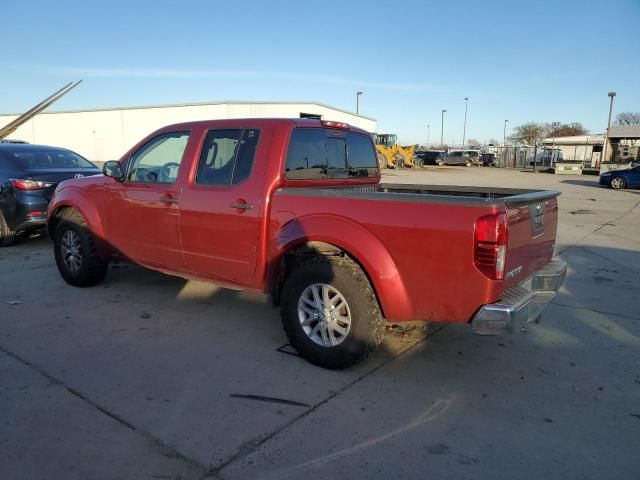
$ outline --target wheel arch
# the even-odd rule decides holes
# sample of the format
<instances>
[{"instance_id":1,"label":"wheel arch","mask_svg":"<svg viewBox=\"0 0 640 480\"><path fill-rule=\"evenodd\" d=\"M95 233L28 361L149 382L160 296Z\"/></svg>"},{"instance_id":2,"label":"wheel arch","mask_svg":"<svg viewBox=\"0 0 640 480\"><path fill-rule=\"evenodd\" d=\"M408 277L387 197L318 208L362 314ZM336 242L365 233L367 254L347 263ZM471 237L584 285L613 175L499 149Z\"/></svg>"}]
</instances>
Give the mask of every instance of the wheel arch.
<instances>
[{"instance_id":1,"label":"wheel arch","mask_svg":"<svg viewBox=\"0 0 640 480\"><path fill-rule=\"evenodd\" d=\"M48 211L47 230L50 237L54 238L55 231L64 211L69 210L74 210L80 214L84 219L88 228L95 237L98 249L101 255L106 255L106 248L105 233L103 223L96 206L80 189L71 187L72 188L66 188L56 193L54 201L49 207Z\"/></svg>"},{"instance_id":2,"label":"wheel arch","mask_svg":"<svg viewBox=\"0 0 640 480\"><path fill-rule=\"evenodd\" d=\"M281 229L276 241L277 247L268 276L268 290L273 296L275 302L279 301L279 291L284 281L299 261L304 260L304 255L339 255L346 256L359 265L371 284L384 317L393 321L411 320L413 310L408 292L398 269L389 251L373 234L360 225L344 217L317 215L295 220L287 224Z\"/></svg>"}]
</instances>

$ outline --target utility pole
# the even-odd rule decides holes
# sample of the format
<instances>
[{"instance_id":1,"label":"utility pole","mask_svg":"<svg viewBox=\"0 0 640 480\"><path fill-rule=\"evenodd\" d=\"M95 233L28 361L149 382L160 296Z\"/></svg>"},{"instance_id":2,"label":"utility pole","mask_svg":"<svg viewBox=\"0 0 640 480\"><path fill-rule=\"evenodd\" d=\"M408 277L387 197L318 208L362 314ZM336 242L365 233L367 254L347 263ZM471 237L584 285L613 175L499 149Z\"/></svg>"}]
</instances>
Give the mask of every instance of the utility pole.
<instances>
[{"instance_id":1,"label":"utility pole","mask_svg":"<svg viewBox=\"0 0 640 480\"><path fill-rule=\"evenodd\" d=\"M507 124L509 120L505 119L504 122L503 139L503 146L506 147L506 132Z\"/></svg>"},{"instance_id":2,"label":"utility pole","mask_svg":"<svg viewBox=\"0 0 640 480\"><path fill-rule=\"evenodd\" d=\"M503 141L503 162L505 167L507 166L506 163L507 156L506 137L506 131L508 120L506 119L504 120ZM514 167L515 165L515 160L514 162Z\"/></svg>"},{"instance_id":3,"label":"utility pole","mask_svg":"<svg viewBox=\"0 0 640 480\"><path fill-rule=\"evenodd\" d=\"M359 114L359 97L364 93L361 91L357 91L356 94L356 114Z\"/></svg>"},{"instance_id":4,"label":"utility pole","mask_svg":"<svg viewBox=\"0 0 640 480\"><path fill-rule=\"evenodd\" d=\"M462 148L463 150L465 146L466 134L467 113L468 107L468 101L469 97L465 97L465 113L464 120L463 135L462 144Z\"/></svg>"},{"instance_id":5,"label":"utility pole","mask_svg":"<svg viewBox=\"0 0 640 480\"><path fill-rule=\"evenodd\" d=\"M426 145L428 149L429 146L430 132L430 124L427 124L427 141Z\"/></svg>"},{"instance_id":6,"label":"utility pole","mask_svg":"<svg viewBox=\"0 0 640 480\"><path fill-rule=\"evenodd\" d=\"M607 128L605 137L602 157L601 162L606 162L606 158L609 140L609 135L610 127L614 97L616 96L616 92L609 92L608 95L610 98L610 106L609 110ZM596 165L599 167L601 165Z\"/></svg>"},{"instance_id":7,"label":"utility pole","mask_svg":"<svg viewBox=\"0 0 640 480\"><path fill-rule=\"evenodd\" d=\"M448 111L445 109L443 109L441 113L441 141L440 145L442 148L443 144L444 124L444 114Z\"/></svg>"}]
</instances>

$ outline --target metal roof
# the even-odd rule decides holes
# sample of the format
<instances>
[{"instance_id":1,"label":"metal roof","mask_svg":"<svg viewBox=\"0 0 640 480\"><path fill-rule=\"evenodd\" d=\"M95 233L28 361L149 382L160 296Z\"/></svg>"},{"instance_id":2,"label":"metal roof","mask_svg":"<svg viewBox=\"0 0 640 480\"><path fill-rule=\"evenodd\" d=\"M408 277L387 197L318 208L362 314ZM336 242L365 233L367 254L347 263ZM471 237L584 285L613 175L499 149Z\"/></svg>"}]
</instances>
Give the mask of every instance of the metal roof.
<instances>
[{"instance_id":1,"label":"metal roof","mask_svg":"<svg viewBox=\"0 0 640 480\"><path fill-rule=\"evenodd\" d=\"M376 122L375 118L367 116L316 101L211 101L209 102L200 102L169 104L163 104L136 106L113 107L105 108L84 109L51 111L41 113L41 115L45 115L67 113L77 113L96 112L125 110L133 110L182 107L199 106L230 105L295 105L318 106L355 116ZM0 113L0 117L7 116L16 116L21 114L13 113Z\"/></svg>"},{"instance_id":2,"label":"metal roof","mask_svg":"<svg viewBox=\"0 0 640 480\"><path fill-rule=\"evenodd\" d=\"M596 134L594 135L581 135L577 136L555 137L544 138L543 144L548 145L602 145L604 142L604 134Z\"/></svg>"},{"instance_id":3,"label":"metal roof","mask_svg":"<svg viewBox=\"0 0 640 480\"><path fill-rule=\"evenodd\" d=\"M640 124L633 125L617 125L610 128L609 134L609 138L626 139L640 139Z\"/></svg>"}]
</instances>

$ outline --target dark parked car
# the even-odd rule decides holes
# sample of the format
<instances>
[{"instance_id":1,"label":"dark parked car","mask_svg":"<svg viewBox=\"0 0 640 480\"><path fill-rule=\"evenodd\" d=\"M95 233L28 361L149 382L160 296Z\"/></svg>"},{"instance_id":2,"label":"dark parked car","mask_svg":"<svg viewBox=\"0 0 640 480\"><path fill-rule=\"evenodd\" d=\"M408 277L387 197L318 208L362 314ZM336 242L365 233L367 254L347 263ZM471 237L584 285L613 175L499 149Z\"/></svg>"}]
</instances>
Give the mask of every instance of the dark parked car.
<instances>
[{"instance_id":1,"label":"dark parked car","mask_svg":"<svg viewBox=\"0 0 640 480\"><path fill-rule=\"evenodd\" d=\"M414 154L415 163L419 166L428 165L436 165L438 159L447 154L442 151L431 151L423 150L421 151L416 151Z\"/></svg>"},{"instance_id":2,"label":"dark parked car","mask_svg":"<svg viewBox=\"0 0 640 480\"><path fill-rule=\"evenodd\" d=\"M16 235L45 227L47 206L58 183L67 179L100 174L101 170L77 153L61 148L29 144L4 143L0 145L0 247L10 245L15 241Z\"/></svg>"},{"instance_id":3,"label":"dark parked car","mask_svg":"<svg viewBox=\"0 0 640 480\"><path fill-rule=\"evenodd\" d=\"M496 164L496 155L493 153L481 153L480 156L480 160L482 165L485 166L495 166Z\"/></svg>"},{"instance_id":4,"label":"dark parked car","mask_svg":"<svg viewBox=\"0 0 640 480\"><path fill-rule=\"evenodd\" d=\"M473 150L460 150L458 151L451 151L446 155L441 157L437 160L437 164L441 166L446 165L465 165L469 167L473 165L479 165L481 164L479 151Z\"/></svg>"},{"instance_id":5,"label":"dark parked car","mask_svg":"<svg viewBox=\"0 0 640 480\"><path fill-rule=\"evenodd\" d=\"M615 189L634 188L640 188L640 165L622 170L616 170L605 172L600 175L599 181L600 185L608 186Z\"/></svg>"}]
</instances>

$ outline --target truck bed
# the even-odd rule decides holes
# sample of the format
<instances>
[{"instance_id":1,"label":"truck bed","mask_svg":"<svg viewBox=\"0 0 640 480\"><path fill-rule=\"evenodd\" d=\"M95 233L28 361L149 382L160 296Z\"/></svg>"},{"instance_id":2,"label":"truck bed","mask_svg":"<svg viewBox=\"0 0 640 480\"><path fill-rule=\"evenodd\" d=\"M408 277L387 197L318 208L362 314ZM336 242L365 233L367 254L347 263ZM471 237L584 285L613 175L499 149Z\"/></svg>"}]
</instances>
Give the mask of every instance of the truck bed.
<instances>
[{"instance_id":1,"label":"truck bed","mask_svg":"<svg viewBox=\"0 0 640 480\"><path fill-rule=\"evenodd\" d=\"M375 200L440 203L460 205L494 207L505 205L508 208L530 202L538 202L559 196L560 192L547 190L498 188L490 187L456 186L404 184L381 183L377 184L342 187L329 187L285 188L280 190L279 194L284 194L340 198L355 198Z\"/></svg>"},{"instance_id":2,"label":"truck bed","mask_svg":"<svg viewBox=\"0 0 640 480\"><path fill-rule=\"evenodd\" d=\"M302 233L308 239L348 246L363 261L382 262L379 252L367 251L357 252L361 245L360 234L350 233L352 224L361 227L387 250L399 274L398 280L409 293L412 303L401 315L386 315L391 320L442 320L467 323L480 305L498 301L505 290L523 281L552 258L557 228L557 198L559 191L481 187L381 183L377 184L350 186L286 187L275 190L273 207L276 217L295 219L292 229L305 229L311 220L331 217L330 222L336 224L335 238L316 238L313 229ZM508 240L504 281L490 281L473 266L475 223L480 216L505 212L508 220ZM379 279L372 278L374 285Z\"/></svg>"}]
</instances>

